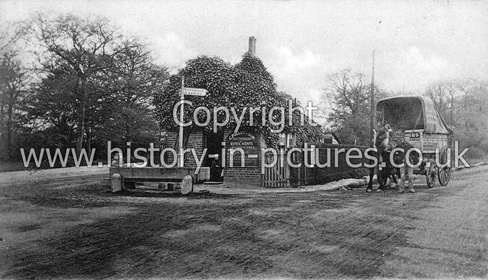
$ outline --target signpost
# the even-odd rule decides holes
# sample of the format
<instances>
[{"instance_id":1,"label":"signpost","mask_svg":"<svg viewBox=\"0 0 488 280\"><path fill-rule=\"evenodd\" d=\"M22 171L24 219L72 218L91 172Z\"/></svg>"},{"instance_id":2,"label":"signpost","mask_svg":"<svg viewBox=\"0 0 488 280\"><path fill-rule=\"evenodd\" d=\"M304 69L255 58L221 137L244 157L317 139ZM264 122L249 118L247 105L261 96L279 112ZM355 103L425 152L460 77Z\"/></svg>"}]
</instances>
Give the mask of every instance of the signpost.
<instances>
[{"instance_id":1,"label":"signpost","mask_svg":"<svg viewBox=\"0 0 488 280\"><path fill-rule=\"evenodd\" d=\"M204 96L209 92L205 89L197 88L183 88L183 94L185 95L200 96Z\"/></svg>"},{"instance_id":2,"label":"signpost","mask_svg":"<svg viewBox=\"0 0 488 280\"><path fill-rule=\"evenodd\" d=\"M182 103L181 105L180 118L179 139L179 147L178 166L180 167L184 167L184 163L183 142L183 133L184 113L184 103L183 103L185 94L186 95L197 96L204 96L209 92L205 89L197 88L185 88L184 85L184 76L182 76L180 95L180 99Z\"/></svg>"}]
</instances>

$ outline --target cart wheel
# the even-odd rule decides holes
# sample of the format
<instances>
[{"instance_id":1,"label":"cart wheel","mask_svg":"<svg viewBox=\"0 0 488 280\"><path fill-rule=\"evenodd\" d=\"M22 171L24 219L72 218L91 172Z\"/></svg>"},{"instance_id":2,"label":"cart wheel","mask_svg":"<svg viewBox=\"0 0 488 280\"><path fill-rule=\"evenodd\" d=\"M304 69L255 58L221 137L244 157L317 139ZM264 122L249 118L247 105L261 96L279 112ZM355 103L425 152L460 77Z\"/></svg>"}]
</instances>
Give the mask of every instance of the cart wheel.
<instances>
[{"instance_id":1,"label":"cart wheel","mask_svg":"<svg viewBox=\"0 0 488 280\"><path fill-rule=\"evenodd\" d=\"M426 171L426 177L427 187L429 188L433 188L435 185L436 170L437 169L434 162L431 160L430 159L428 163L427 163L429 166Z\"/></svg>"},{"instance_id":2,"label":"cart wheel","mask_svg":"<svg viewBox=\"0 0 488 280\"><path fill-rule=\"evenodd\" d=\"M449 183L451 175L451 167L449 166L445 166L441 168L439 166L438 171L438 180L441 186L445 186ZM444 147L441 152L440 161L441 165L443 165L447 163L448 157L448 151L449 151L447 147Z\"/></svg>"},{"instance_id":3,"label":"cart wheel","mask_svg":"<svg viewBox=\"0 0 488 280\"><path fill-rule=\"evenodd\" d=\"M191 175L187 175L182 179L181 186L181 194L185 195L190 193L193 192L193 179Z\"/></svg>"}]
</instances>

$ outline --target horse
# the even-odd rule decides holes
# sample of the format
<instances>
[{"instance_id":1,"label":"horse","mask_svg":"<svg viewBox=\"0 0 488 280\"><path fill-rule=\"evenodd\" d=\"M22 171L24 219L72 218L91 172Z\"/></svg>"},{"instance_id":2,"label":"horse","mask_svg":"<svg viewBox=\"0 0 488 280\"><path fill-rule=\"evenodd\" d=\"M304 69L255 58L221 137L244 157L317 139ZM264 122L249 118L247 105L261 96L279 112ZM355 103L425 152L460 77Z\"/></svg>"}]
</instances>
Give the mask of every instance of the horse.
<instances>
[{"instance_id":1,"label":"horse","mask_svg":"<svg viewBox=\"0 0 488 280\"><path fill-rule=\"evenodd\" d=\"M378 166L370 169L370 180L366 192L372 192L372 177L373 179L375 169L377 169L377 174L379 186L378 191L385 191L387 180L389 179L399 186L399 192L404 192L404 185L407 178L409 182L408 188L410 193L414 193L415 191L413 187L413 168L410 164L417 165L419 158L419 154L416 152L410 152L408 151L415 148L402 137L391 137L392 129L387 125L385 125L386 132L382 137L379 133L379 139L375 137L375 146L381 149L377 149L377 153ZM408 152L409 155L409 161L408 163L405 156ZM405 133L401 132L399 134L403 135ZM394 154L390 155L393 150Z\"/></svg>"},{"instance_id":2,"label":"horse","mask_svg":"<svg viewBox=\"0 0 488 280\"><path fill-rule=\"evenodd\" d=\"M386 123L378 133L374 130L373 142L375 150L374 155L376 158L377 166L371 167L370 170L368 187L366 189L367 192L371 192L373 187L373 178L376 170L379 187L377 191L381 192L385 190L388 179L389 179L396 183L397 173L396 175L389 161L390 151L392 143L390 138L390 134L392 131L391 127Z\"/></svg>"}]
</instances>

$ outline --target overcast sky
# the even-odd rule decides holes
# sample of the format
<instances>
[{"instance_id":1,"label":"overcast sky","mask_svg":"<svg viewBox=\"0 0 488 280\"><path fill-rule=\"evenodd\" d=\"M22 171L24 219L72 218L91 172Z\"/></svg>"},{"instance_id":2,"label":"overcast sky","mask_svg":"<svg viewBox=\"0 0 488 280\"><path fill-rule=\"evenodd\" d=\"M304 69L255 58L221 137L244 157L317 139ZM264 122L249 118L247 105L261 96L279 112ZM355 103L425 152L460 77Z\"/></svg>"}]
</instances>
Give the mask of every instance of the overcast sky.
<instances>
[{"instance_id":1,"label":"overcast sky","mask_svg":"<svg viewBox=\"0 0 488 280\"><path fill-rule=\"evenodd\" d=\"M248 36L257 37L257 55L275 78L278 88L298 98L304 105L307 100L318 101L327 75L345 68L361 71L371 75L372 51L375 50L375 79L380 86L393 91L422 92L429 83L445 79L472 78L488 80L488 1L141 1L0 1L0 22L24 19L36 12L71 13L81 16L91 14L106 16L127 32L141 36L150 43L158 63L174 68L183 67L186 61L199 55L218 56L233 64L238 62L248 47Z\"/></svg>"}]
</instances>

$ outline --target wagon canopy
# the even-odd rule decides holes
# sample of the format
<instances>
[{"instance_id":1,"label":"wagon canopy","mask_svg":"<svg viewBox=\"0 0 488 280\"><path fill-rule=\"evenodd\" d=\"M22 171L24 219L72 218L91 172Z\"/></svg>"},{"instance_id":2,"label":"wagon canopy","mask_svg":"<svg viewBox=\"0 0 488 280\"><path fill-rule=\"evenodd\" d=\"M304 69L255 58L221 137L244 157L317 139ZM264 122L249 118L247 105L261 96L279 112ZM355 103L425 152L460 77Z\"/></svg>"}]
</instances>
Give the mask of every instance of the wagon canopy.
<instances>
[{"instance_id":1,"label":"wagon canopy","mask_svg":"<svg viewBox=\"0 0 488 280\"><path fill-rule=\"evenodd\" d=\"M452 129L448 126L442 117L436 109L433 102L430 98L421 96L395 96L397 97L386 98L379 101L376 108L378 120L389 124L393 127L404 129L423 129L427 133L435 133L448 134L452 133Z\"/></svg>"}]
</instances>

